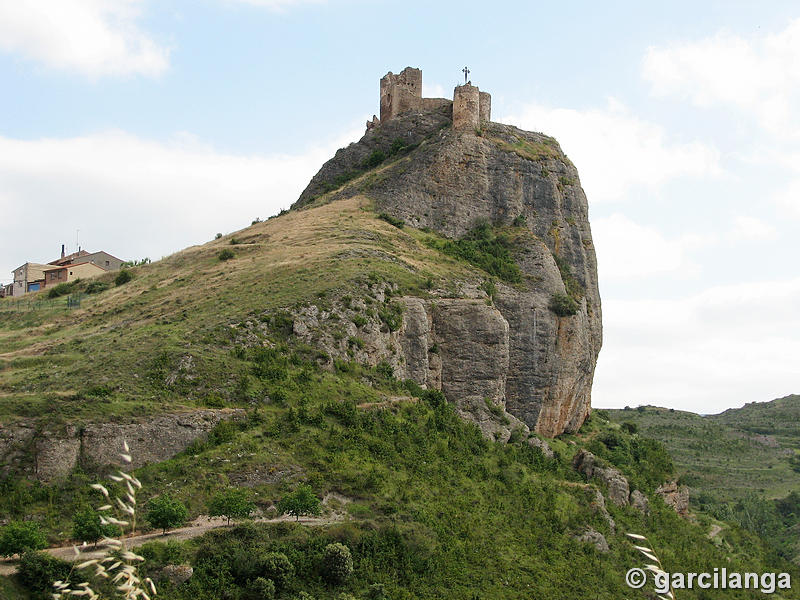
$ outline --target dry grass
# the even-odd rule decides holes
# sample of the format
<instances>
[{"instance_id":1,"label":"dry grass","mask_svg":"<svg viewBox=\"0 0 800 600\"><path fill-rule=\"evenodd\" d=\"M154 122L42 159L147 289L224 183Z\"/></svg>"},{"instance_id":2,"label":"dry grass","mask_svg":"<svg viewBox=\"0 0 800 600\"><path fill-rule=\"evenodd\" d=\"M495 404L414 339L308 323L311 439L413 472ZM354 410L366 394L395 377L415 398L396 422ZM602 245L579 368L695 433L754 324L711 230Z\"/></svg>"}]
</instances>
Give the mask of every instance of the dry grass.
<instances>
[{"instance_id":1,"label":"dry grass","mask_svg":"<svg viewBox=\"0 0 800 600\"><path fill-rule=\"evenodd\" d=\"M423 295L430 282L443 286L455 280L479 280L486 275L421 243L429 235L408 227L401 230L377 218L367 198L355 197L284 214L201 245L193 246L156 262L131 269L134 279L127 284L85 297L81 308L68 313L13 314L0 325L0 423L41 413L65 419L118 416L202 405L202 397L214 389L174 393L169 389L154 389L147 376L153 362L162 352L174 357L190 353L196 361L198 379L228 386L231 366L226 363L230 340L229 327L268 310L297 306L332 291L351 288L354 283L371 275L397 284L403 293ZM60 399L68 389L79 394L95 386L106 386L114 391L107 401L95 403L79 396L65 405ZM217 257L222 249L231 249L236 257L222 262Z\"/></svg>"}]
</instances>

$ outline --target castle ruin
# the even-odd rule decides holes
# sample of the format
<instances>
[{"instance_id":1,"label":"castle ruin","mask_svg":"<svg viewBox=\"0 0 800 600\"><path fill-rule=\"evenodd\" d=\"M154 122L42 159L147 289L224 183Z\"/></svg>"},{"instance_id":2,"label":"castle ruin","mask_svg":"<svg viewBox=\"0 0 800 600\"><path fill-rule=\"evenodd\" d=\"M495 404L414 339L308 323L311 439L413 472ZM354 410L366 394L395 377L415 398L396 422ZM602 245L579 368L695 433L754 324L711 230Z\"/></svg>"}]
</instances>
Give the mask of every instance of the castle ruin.
<instances>
[{"instance_id":1,"label":"castle ruin","mask_svg":"<svg viewBox=\"0 0 800 600\"><path fill-rule=\"evenodd\" d=\"M380 81L380 118L374 115L372 120L366 123L367 131L399 115L409 111L429 111L444 106L451 106L453 127L458 130L473 130L479 127L481 122L490 121L491 115L491 94L483 92L469 82L455 87L453 100L442 98L422 98L422 70L415 68L407 67L398 74L388 72Z\"/></svg>"}]
</instances>

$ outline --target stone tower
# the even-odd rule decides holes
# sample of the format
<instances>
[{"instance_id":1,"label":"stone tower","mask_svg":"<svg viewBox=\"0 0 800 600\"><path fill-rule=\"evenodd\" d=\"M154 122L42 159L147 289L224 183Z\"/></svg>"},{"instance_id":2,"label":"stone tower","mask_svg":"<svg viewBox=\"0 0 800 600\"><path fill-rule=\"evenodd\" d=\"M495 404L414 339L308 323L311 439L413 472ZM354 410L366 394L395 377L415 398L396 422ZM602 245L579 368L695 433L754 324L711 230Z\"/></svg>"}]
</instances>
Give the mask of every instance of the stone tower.
<instances>
[{"instance_id":1,"label":"stone tower","mask_svg":"<svg viewBox=\"0 0 800 600\"><path fill-rule=\"evenodd\" d=\"M491 95L485 92L480 92L479 88L468 83L455 87L453 99L453 128L457 130L464 129L477 129L482 121L490 121L491 113Z\"/></svg>"},{"instance_id":2,"label":"stone tower","mask_svg":"<svg viewBox=\"0 0 800 600\"><path fill-rule=\"evenodd\" d=\"M389 71L380 81L380 121L383 122L409 110L419 110L423 107L422 96L422 73L420 69L408 67L396 75Z\"/></svg>"}]
</instances>

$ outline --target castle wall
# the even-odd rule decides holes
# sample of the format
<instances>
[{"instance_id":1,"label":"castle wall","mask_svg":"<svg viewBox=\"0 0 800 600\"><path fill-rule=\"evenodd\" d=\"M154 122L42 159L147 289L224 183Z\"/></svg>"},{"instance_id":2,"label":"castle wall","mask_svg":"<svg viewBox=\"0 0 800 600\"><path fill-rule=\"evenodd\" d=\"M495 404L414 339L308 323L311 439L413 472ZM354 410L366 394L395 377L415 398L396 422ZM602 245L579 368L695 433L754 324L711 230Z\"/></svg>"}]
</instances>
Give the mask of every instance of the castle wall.
<instances>
[{"instance_id":1,"label":"castle wall","mask_svg":"<svg viewBox=\"0 0 800 600\"><path fill-rule=\"evenodd\" d=\"M479 88L468 83L455 87L453 101L442 98L422 98L422 70L407 66L400 74L388 73L380 80L380 120L367 121L367 130L411 110L428 112L452 104L453 116L453 125L455 129L476 129L482 122L491 120L491 97L489 93L480 92Z\"/></svg>"},{"instance_id":2,"label":"castle wall","mask_svg":"<svg viewBox=\"0 0 800 600\"><path fill-rule=\"evenodd\" d=\"M422 98L422 110L427 111L434 110L444 106L453 104L451 100L444 98Z\"/></svg>"},{"instance_id":3,"label":"castle wall","mask_svg":"<svg viewBox=\"0 0 800 600\"><path fill-rule=\"evenodd\" d=\"M454 90L453 111L453 128L457 130L460 129L473 129L477 128L480 122L480 95L478 87L467 84L456 86Z\"/></svg>"},{"instance_id":4,"label":"castle wall","mask_svg":"<svg viewBox=\"0 0 800 600\"><path fill-rule=\"evenodd\" d=\"M479 118L480 122L485 122L491 121L491 95L487 92L479 92Z\"/></svg>"},{"instance_id":5,"label":"castle wall","mask_svg":"<svg viewBox=\"0 0 800 600\"><path fill-rule=\"evenodd\" d=\"M394 117L408 110L420 110L422 106L422 71L418 69L407 67L398 74L388 73L380 80L380 120L383 121Z\"/></svg>"}]
</instances>

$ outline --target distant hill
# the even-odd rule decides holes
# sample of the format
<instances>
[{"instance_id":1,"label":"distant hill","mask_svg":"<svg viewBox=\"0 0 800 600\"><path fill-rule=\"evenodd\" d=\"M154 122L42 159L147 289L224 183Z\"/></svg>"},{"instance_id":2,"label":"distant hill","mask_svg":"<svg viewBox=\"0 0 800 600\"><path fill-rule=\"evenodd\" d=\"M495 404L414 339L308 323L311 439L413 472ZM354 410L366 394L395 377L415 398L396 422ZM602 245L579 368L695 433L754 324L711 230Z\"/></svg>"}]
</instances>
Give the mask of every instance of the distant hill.
<instances>
[{"instance_id":1,"label":"distant hill","mask_svg":"<svg viewBox=\"0 0 800 600\"><path fill-rule=\"evenodd\" d=\"M716 415L699 415L694 413L648 406L635 409L604 410L614 422L635 424L641 435L654 438L665 444L672 456L684 482L692 488L694 498L702 499L706 495L725 501L735 500L755 491L769 498L780 498L800 489L800 472L793 470L792 463L796 452L800 450L800 395L791 395L770 402L750 403L741 408L728 410Z\"/></svg>"}]
</instances>

